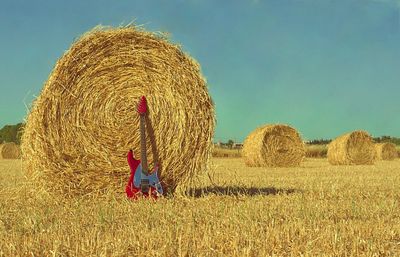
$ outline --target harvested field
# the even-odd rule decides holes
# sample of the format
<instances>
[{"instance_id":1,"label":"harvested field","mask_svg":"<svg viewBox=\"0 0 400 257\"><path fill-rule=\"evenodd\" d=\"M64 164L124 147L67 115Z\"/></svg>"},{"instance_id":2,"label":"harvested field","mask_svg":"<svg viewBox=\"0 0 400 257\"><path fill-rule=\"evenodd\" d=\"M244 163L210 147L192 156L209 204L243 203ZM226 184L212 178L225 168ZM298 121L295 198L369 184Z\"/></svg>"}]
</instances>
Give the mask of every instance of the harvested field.
<instances>
[{"instance_id":1,"label":"harvested field","mask_svg":"<svg viewBox=\"0 0 400 257\"><path fill-rule=\"evenodd\" d=\"M241 149L233 149L217 147L213 147L212 153L212 157L227 158L237 158L241 157Z\"/></svg>"},{"instance_id":2,"label":"harvested field","mask_svg":"<svg viewBox=\"0 0 400 257\"><path fill-rule=\"evenodd\" d=\"M0 160L0 256L125 256L133 254L141 256L318 256L398 256L400 252L400 187L400 159L391 162L377 161L375 165L331 166L326 159L306 159L299 168L247 168L240 158L213 158L213 173L203 177L192 191L194 197L179 197L163 199L155 203L146 201L131 202L125 199L125 195L110 195L106 198L77 197L72 199L56 198L34 188L24 179L20 160ZM141 233L131 233L139 228L143 229Z\"/></svg>"},{"instance_id":3,"label":"harvested field","mask_svg":"<svg viewBox=\"0 0 400 257\"><path fill-rule=\"evenodd\" d=\"M327 145L306 145L306 157L311 158L326 158L327 156Z\"/></svg>"},{"instance_id":4,"label":"harvested field","mask_svg":"<svg viewBox=\"0 0 400 257\"><path fill-rule=\"evenodd\" d=\"M227 158L237 158L242 156L242 152L241 154L242 149L233 149L217 147L214 147L212 151L212 156L214 157ZM326 158L327 156L327 145L305 145L306 151L306 157L311 158Z\"/></svg>"}]
</instances>

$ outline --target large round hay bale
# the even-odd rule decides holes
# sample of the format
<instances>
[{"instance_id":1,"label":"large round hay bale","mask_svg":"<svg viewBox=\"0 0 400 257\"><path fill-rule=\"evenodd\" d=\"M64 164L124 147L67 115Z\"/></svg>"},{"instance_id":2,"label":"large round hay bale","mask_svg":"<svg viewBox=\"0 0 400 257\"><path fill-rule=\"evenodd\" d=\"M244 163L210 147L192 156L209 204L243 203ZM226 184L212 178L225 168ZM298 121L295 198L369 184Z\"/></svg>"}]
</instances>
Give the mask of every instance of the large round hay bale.
<instances>
[{"instance_id":1,"label":"large round hay bale","mask_svg":"<svg viewBox=\"0 0 400 257\"><path fill-rule=\"evenodd\" d=\"M198 63L183 52L179 46L171 44L161 35L147 32L132 26L121 28L96 28L78 39L57 62L28 116L22 139L23 156L26 169L32 177L47 189L69 195L116 190L122 193L129 176L129 168L126 158L128 150L132 148L136 158L140 159L140 143L139 118L136 108L139 99L142 95L146 96L148 105L147 128L147 158L151 170L155 162L159 163L162 181L166 186L168 191L173 191L178 186L185 186L196 174L205 169L210 155L215 123L214 106Z\"/></svg>"},{"instance_id":2,"label":"large round hay bale","mask_svg":"<svg viewBox=\"0 0 400 257\"><path fill-rule=\"evenodd\" d=\"M376 155L376 159L379 160L393 160L398 157L397 148L396 150L396 145L392 143L378 143L376 144L375 145Z\"/></svg>"},{"instance_id":3,"label":"large round hay bale","mask_svg":"<svg viewBox=\"0 0 400 257\"><path fill-rule=\"evenodd\" d=\"M263 166L268 167L289 167L298 166L305 157L305 147L300 135L295 129L287 125L278 124L276 125L265 125L256 129L248 135L243 144L242 153L246 166L257 167Z\"/></svg>"},{"instance_id":4,"label":"large round hay bale","mask_svg":"<svg viewBox=\"0 0 400 257\"><path fill-rule=\"evenodd\" d=\"M341 136L332 141L328 146L328 150L327 154L328 160L331 164L336 165L351 165L372 164L374 163L375 155L375 149L373 141L371 137L367 132L363 131L353 131L355 132L348 133Z\"/></svg>"},{"instance_id":5,"label":"large round hay bale","mask_svg":"<svg viewBox=\"0 0 400 257\"><path fill-rule=\"evenodd\" d=\"M16 159L20 158L20 150L18 145L12 142L8 142L10 143L5 143L0 145L0 159Z\"/></svg>"}]
</instances>

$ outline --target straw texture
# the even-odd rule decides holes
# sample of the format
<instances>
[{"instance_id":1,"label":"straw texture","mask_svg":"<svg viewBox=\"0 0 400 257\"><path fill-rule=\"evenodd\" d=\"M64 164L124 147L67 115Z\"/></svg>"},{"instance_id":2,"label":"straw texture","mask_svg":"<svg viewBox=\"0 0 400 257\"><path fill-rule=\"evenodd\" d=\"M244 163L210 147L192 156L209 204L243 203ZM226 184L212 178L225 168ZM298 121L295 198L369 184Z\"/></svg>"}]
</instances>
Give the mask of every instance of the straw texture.
<instances>
[{"instance_id":1,"label":"straw texture","mask_svg":"<svg viewBox=\"0 0 400 257\"><path fill-rule=\"evenodd\" d=\"M12 142L8 142L10 143L5 143L0 145L0 159L16 159L20 158L20 151L19 146Z\"/></svg>"},{"instance_id":2,"label":"straw texture","mask_svg":"<svg viewBox=\"0 0 400 257\"><path fill-rule=\"evenodd\" d=\"M22 139L23 158L28 175L45 188L68 195L85 194L113 190L122 193L129 176L129 170L126 158L127 151L132 147L136 158L140 159L140 143L139 118L136 109L140 96L146 96L148 105L148 115L146 119L147 156L150 170L156 161L160 164L161 178L170 193L178 187L187 185L194 176L205 169L210 156L215 123L214 106L207 89L206 83L200 72L200 68L197 62L182 52L181 48L168 42L164 37L130 26L122 28L102 28L98 27L84 35L61 57L50 75L26 120L26 125Z\"/></svg>"},{"instance_id":3,"label":"straw texture","mask_svg":"<svg viewBox=\"0 0 400 257\"><path fill-rule=\"evenodd\" d=\"M273 167L289 167L298 166L305 157L305 146L298 132L293 128L287 125L278 124L276 125L265 125L256 129L248 135L244 142L242 152L245 164L252 167L262 166Z\"/></svg>"},{"instance_id":4,"label":"straw texture","mask_svg":"<svg viewBox=\"0 0 400 257\"><path fill-rule=\"evenodd\" d=\"M378 143L376 144L375 145L376 155L376 159L379 160L393 160L398 157L398 154L396 149L396 145L392 143Z\"/></svg>"},{"instance_id":5,"label":"straw texture","mask_svg":"<svg viewBox=\"0 0 400 257\"><path fill-rule=\"evenodd\" d=\"M328 160L331 164L336 165L351 165L372 164L374 163L375 155L375 147L373 141L371 137L367 132L363 131L353 131L355 132L348 133L341 136L332 141L328 146L328 150L327 154Z\"/></svg>"}]
</instances>

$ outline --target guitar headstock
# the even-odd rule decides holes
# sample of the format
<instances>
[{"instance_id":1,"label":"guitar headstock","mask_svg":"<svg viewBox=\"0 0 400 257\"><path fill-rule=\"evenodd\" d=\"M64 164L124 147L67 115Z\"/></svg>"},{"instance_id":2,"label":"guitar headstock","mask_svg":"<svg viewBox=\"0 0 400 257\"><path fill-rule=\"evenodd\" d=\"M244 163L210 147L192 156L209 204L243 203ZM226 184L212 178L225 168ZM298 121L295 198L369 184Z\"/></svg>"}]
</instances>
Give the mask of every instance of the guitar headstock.
<instances>
[{"instance_id":1,"label":"guitar headstock","mask_svg":"<svg viewBox=\"0 0 400 257\"><path fill-rule=\"evenodd\" d=\"M147 111L147 101L145 97L146 96L142 96L139 102L138 107L138 113L141 115L145 115Z\"/></svg>"}]
</instances>

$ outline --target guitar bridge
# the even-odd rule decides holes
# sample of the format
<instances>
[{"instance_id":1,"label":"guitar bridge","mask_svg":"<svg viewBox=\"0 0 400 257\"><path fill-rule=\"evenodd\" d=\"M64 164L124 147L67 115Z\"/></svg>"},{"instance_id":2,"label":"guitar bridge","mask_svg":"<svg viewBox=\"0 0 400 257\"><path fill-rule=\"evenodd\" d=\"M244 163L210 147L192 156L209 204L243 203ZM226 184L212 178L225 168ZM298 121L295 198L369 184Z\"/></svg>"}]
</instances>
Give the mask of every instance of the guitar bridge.
<instances>
[{"instance_id":1,"label":"guitar bridge","mask_svg":"<svg viewBox=\"0 0 400 257\"><path fill-rule=\"evenodd\" d=\"M144 193L148 193L149 191L149 179L142 179L141 182L141 192Z\"/></svg>"}]
</instances>

